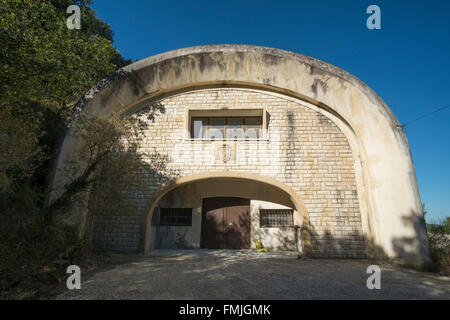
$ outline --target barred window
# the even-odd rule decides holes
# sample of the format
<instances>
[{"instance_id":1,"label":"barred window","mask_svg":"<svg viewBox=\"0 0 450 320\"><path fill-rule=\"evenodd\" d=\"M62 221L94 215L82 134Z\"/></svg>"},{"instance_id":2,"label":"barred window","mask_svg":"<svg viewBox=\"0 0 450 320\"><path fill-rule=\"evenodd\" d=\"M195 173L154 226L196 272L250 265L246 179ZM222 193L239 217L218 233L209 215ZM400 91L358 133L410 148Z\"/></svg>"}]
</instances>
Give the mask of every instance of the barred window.
<instances>
[{"instance_id":1,"label":"barred window","mask_svg":"<svg viewBox=\"0 0 450 320\"><path fill-rule=\"evenodd\" d=\"M244 139L253 140L262 139L262 117L191 117L191 138L196 139L227 140Z\"/></svg>"},{"instance_id":2,"label":"barred window","mask_svg":"<svg viewBox=\"0 0 450 320\"><path fill-rule=\"evenodd\" d=\"M260 227L277 227L294 226L293 219L293 210L287 209L260 209Z\"/></svg>"},{"instance_id":3,"label":"barred window","mask_svg":"<svg viewBox=\"0 0 450 320\"><path fill-rule=\"evenodd\" d=\"M192 208L160 208L160 216L159 225L164 226L192 226Z\"/></svg>"}]
</instances>

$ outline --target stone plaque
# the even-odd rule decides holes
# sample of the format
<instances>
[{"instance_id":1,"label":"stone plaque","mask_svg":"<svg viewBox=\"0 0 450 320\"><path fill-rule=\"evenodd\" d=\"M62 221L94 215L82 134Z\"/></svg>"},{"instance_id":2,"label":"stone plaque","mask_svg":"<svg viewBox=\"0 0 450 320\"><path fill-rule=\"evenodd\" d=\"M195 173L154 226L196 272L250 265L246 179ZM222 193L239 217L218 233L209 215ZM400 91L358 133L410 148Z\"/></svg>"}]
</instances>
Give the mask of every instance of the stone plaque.
<instances>
[{"instance_id":1,"label":"stone plaque","mask_svg":"<svg viewBox=\"0 0 450 320\"><path fill-rule=\"evenodd\" d=\"M223 142L217 142L213 143L214 160L214 164L236 164L236 145L235 143Z\"/></svg>"}]
</instances>

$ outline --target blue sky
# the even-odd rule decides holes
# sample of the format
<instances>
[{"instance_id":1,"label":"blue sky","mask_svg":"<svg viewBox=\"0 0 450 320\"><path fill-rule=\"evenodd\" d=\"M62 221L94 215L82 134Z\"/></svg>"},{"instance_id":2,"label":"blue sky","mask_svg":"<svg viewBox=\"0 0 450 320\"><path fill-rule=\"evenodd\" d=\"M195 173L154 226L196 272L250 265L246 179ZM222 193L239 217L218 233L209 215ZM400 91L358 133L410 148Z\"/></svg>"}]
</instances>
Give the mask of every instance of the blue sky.
<instances>
[{"instance_id":1,"label":"blue sky","mask_svg":"<svg viewBox=\"0 0 450 320\"><path fill-rule=\"evenodd\" d=\"M402 124L450 103L450 1L444 0L411 1L395 0L384 1L376 0L305 1L301 0L291 1L233 1L202 1L94 0L92 7L100 18L110 24L115 34L114 43L124 57L136 60L174 49L197 45L230 43L268 46L305 54L338 66L358 77L378 93L391 108ZM412 124L405 129L410 144L422 199L428 211L427 221L432 222L450 215L450 108ZM366 26L366 8L373 3L381 8L382 30L368 30Z\"/></svg>"}]
</instances>

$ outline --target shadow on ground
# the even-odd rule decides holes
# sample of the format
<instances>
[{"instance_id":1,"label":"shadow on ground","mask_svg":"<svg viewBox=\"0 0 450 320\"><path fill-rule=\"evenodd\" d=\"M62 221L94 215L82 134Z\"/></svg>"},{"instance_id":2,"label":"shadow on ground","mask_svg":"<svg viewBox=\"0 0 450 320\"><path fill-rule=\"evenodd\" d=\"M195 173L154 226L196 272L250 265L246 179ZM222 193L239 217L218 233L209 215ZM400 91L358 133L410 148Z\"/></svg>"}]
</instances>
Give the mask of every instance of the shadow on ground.
<instances>
[{"instance_id":1,"label":"shadow on ground","mask_svg":"<svg viewBox=\"0 0 450 320\"><path fill-rule=\"evenodd\" d=\"M203 299L334 299L450 299L450 277L441 277L428 273L404 269L394 265L381 264L381 290L368 290L366 286L367 277L366 268L375 262L367 260L298 259L294 252L277 252L262 254L249 250L155 250L149 257L135 256L135 260L98 273L83 281L81 290L63 292L56 299Z\"/></svg>"}]
</instances>

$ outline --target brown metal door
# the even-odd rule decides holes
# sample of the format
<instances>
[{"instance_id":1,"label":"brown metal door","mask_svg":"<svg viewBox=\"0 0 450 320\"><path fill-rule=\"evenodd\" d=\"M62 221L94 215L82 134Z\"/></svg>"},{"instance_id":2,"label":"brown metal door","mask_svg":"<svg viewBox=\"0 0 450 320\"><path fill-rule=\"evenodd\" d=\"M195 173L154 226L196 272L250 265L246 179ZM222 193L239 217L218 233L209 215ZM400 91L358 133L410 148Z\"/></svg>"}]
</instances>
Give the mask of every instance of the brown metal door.
<instances>
[{"instance_id":1,"label":"brown metal door","mask_svg":"<svg viewBox=\"0 0 450 320\"><path fill-rule=\"evenodd\" d=\"M202 207L203 211L202 219L203 239L203 247L206 248L216 248L214 249L224 248L225 242L225 234L226 230L225 226L226 220L226 208L224 205L222 198L207 198L203 199L203 203Z\"/></svg>"},{"instance_id":2,"label":"brown metal door","mask_svg":"<svg viewBox=\"0 0 450 320\"><path fill-rule=\"evenodd\" d=\"M250 219L250 199L224 197L219 198L209 198L203 199L203 222L202 226L203 230L203 248L209 248L245 249L250 249L250 234L251 230Z\"/></svg>"},{"instance_id":3,"label":"brown metal door","mask_svg":"<svg viewBox=\"0 0 450 320\"><path fill-rule=\"evenodd\" d=\"M249 211L250 205L250 200L246 199L238 198L227 198L227 205L226 212L227 222L225 239L226 247L232 249L250 249L250 215Z\"/></svg>"}]
</instances>

